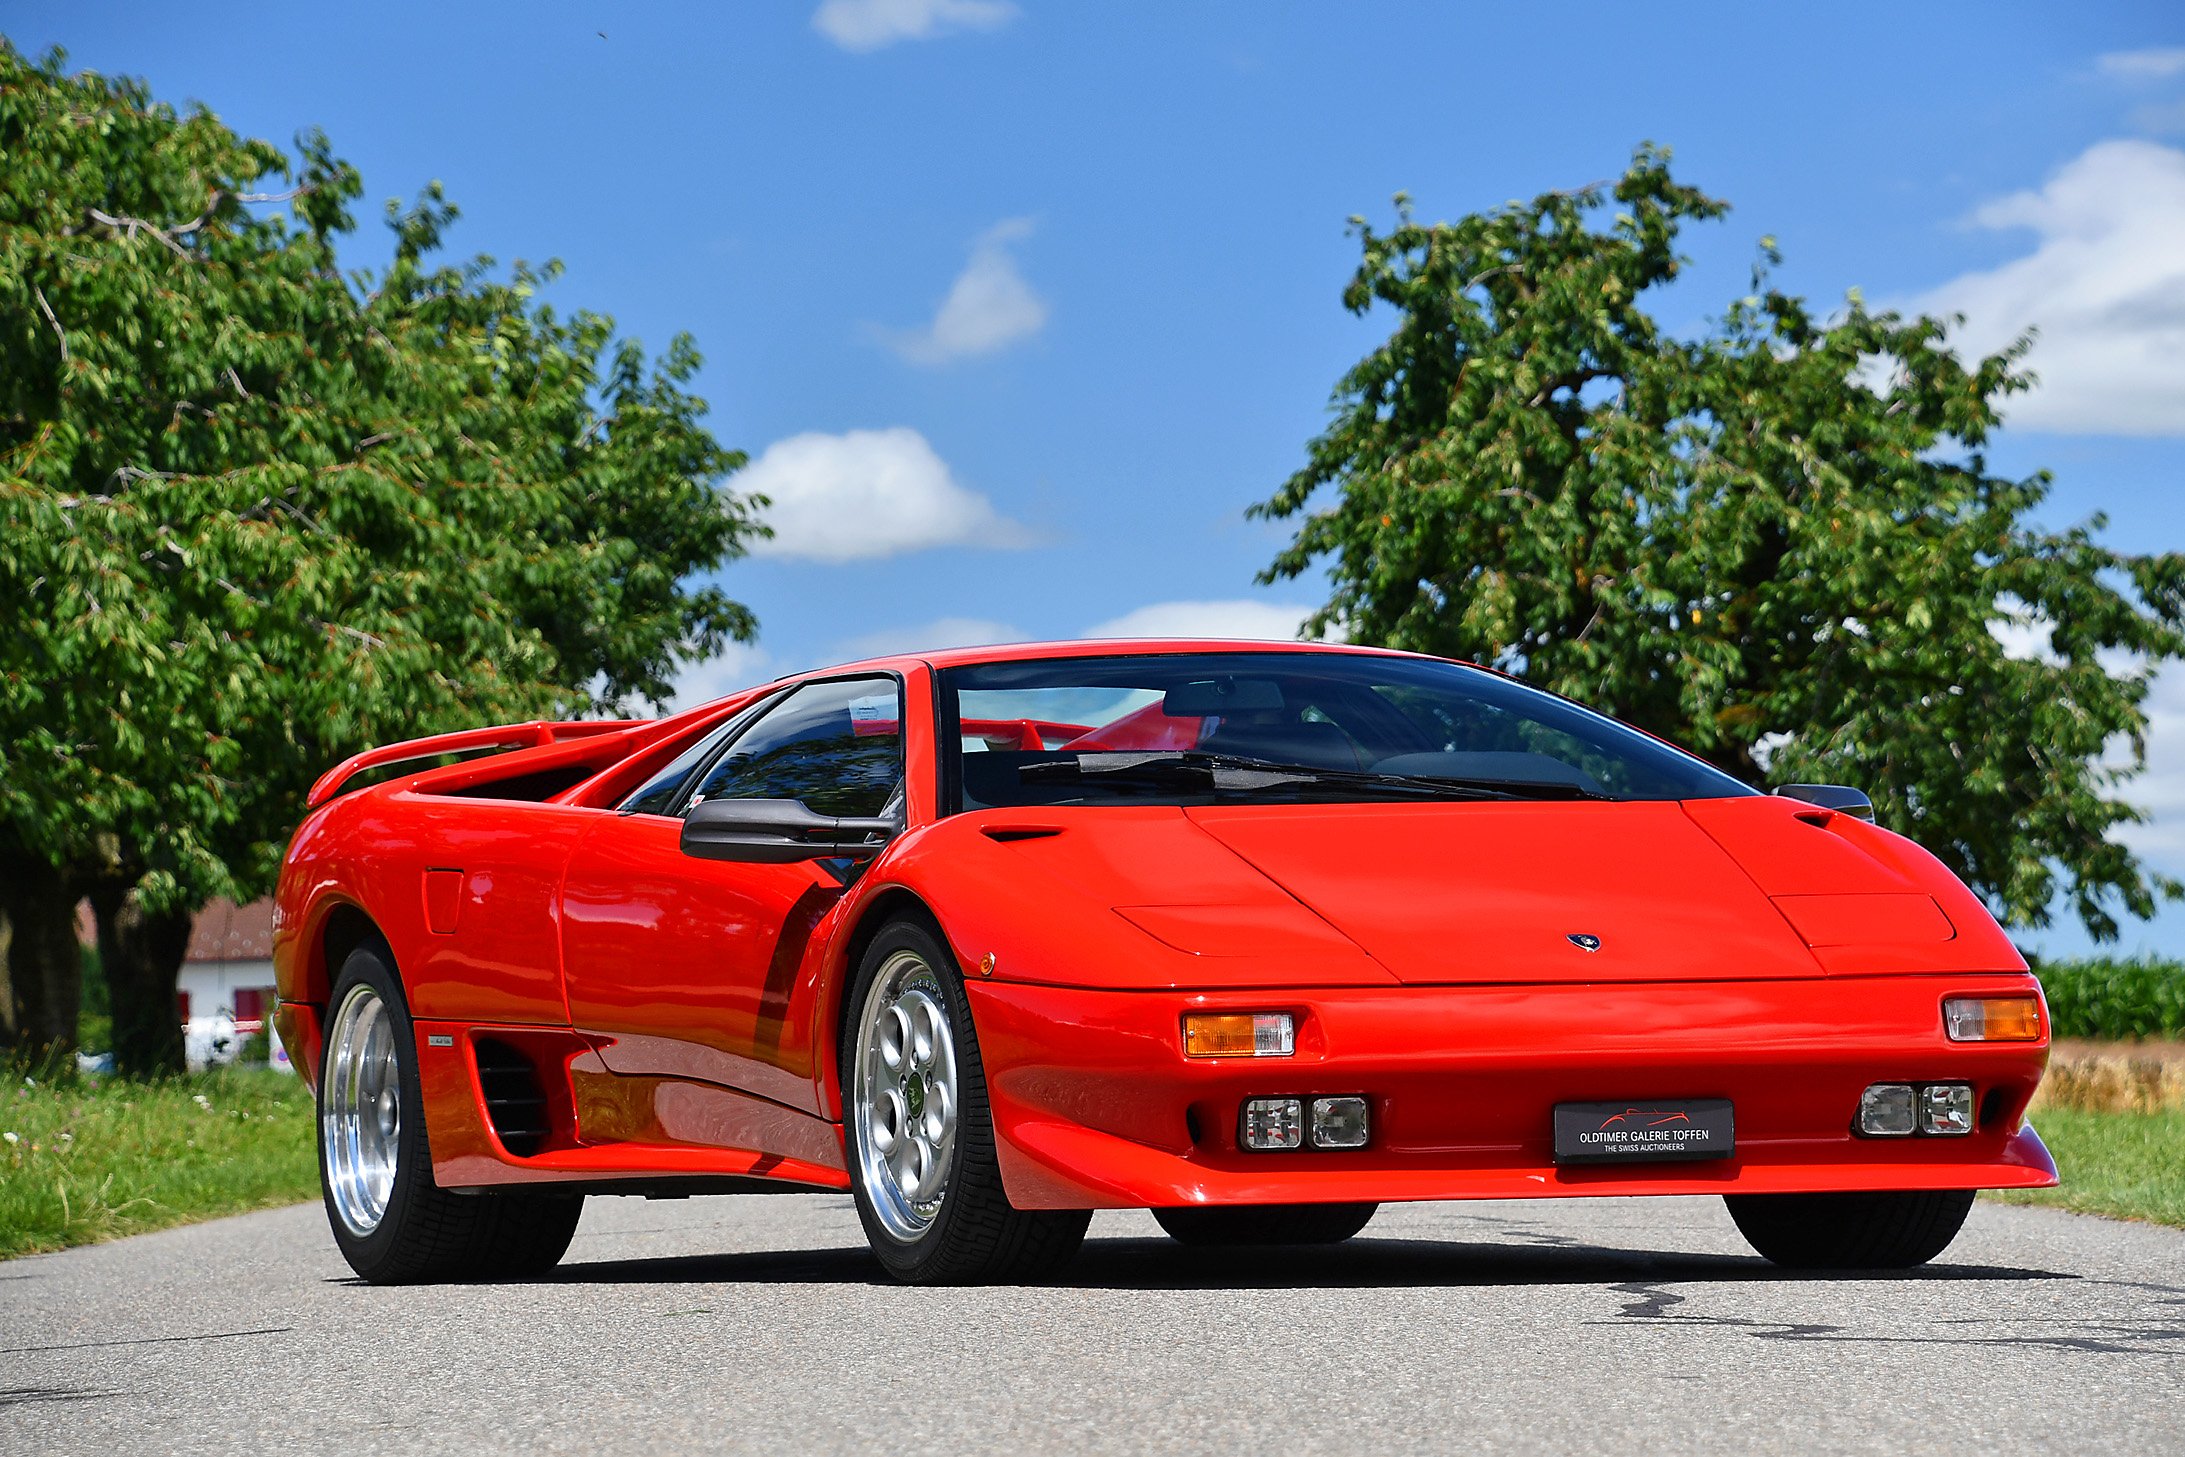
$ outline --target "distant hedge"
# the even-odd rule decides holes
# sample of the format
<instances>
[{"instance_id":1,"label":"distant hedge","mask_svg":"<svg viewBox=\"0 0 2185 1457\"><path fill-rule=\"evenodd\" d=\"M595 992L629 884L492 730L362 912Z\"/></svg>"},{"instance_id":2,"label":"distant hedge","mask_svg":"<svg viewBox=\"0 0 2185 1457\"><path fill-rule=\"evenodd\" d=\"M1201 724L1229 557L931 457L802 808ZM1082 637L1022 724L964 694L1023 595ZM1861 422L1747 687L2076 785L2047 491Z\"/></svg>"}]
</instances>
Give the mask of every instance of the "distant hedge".
<instances>
[{"instance_id":1,"label":"distant hedge","mask_svg":"<svg viewBox=\"0 0 2185 1457\"><path fill-rule=\"evenodd\" d=\"M2185 962L2146 957L2126 959L2096 958L2065 961L2043 961L2035 967L2050 1007L2053 1036L2101 1039L2178 1037L2185 1034Z\"/></svg>"}]
</instances>

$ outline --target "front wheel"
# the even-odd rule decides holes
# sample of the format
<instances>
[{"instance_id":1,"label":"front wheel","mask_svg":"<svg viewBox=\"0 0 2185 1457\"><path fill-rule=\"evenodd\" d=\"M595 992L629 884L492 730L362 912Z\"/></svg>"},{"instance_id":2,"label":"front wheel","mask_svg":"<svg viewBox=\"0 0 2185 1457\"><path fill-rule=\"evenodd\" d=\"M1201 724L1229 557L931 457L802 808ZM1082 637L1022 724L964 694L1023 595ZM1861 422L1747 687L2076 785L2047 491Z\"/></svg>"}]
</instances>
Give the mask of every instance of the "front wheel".
<instances>
[{"instance_id":1,"label":"front wheel","mask_svg":"<svg viewBox=\"0 0 2185 1457\"><path fill-rule=\"evenodd\" d=\"M1154 1218L1169 1236L1185 1245L1207 1247L1336 1244L1357 1235L1378 1211L1375 1203L1180 1207L1152 1209Z\"/></svg>"},{"instance_id":2,"label":"front wheel","mask_svg":"<svg viewBox=\"0 0 2185 1457\"><path fill-rule=\"evenodd\" d=\"M1725 1195L1729 1213L1748 1243L1769 1262L1791 1268L1824 1269L1905 1269L1925 1263L1944 1251L1960 1230L1975 1197L1972 1191Z\"/></svg>"},{"instance_id":3,"label":"front wheel","mask_svg":"<svg viewBox=\"0 0 2185 1457\"><path fill-rule=\"evenodd\" d=\"M1074 1255L1089 1225L1090 1211L1022 1211L1010 1205L1002 1186L979 1048L960 974L941 939L920 922L905 920L886 925L869 945L846 997L840 1053L853 1194L870 1245L890 1275L912 1284L981 1283L1038 1278Z\"/></svg>"},{"instance_id":4,"label":"front wheel","mask_svg":"<svg viewBox=\"0 0 2185 1457\"><path fill-rule=\"evenodd\" d=\"M538 1274L555 1265L570 1244L582 1209L582 1195L511 1192L452 1193L434 1184L427 1150L413 1029L394 970L376 947L351 952L333 986L318 1090L322 1187L333 1236L352 1269L368 1283L391 1284L506 1278Z\"/></svg>"}]
</instances>

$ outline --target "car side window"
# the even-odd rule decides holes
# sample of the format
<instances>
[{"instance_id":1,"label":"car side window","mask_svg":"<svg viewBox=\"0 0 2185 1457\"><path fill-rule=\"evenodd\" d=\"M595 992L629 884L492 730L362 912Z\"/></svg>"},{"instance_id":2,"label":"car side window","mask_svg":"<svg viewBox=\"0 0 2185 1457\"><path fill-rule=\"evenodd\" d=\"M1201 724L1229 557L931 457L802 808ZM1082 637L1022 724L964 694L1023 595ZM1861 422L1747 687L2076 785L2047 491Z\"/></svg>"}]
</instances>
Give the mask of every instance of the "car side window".
<instances>
[{"instance_id":1,"label":"car side window","mask_svg":"<svg viewBox=\"0 0 2185 1457\"><path fill-rule=\"evenodd\" d=\"M903 778L900 688L893 678L863 678L807 684L790 693L749 726L705 773L680 808L716 798L797 799L820 814L863 817L881 815Z\"/></svg>"},{"instance_id":2,"label":"car side window","mask_svg":"<svg viewBox=\"0 0 2185 1457\"><path fill-rule=\"evenodd\" d=\"M702 735L617 807L618 813L635 814L677 815L681 813L681 798L695 774L717 754L722 744L734 737L764 711L764 701L745 707Z\"/></svg>"}]
</instances>

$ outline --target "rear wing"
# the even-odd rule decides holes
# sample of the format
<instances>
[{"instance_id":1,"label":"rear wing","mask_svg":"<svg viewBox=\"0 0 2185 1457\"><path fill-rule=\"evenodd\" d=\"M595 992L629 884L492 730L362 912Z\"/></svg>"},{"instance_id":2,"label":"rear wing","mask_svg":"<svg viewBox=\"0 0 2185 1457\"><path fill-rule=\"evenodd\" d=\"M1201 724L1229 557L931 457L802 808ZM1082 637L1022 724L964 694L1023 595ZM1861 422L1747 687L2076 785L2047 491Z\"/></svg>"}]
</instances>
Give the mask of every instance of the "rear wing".
<instances>
[{"instance_id":1,"label":"rear wing","mask_svg":"<svg viewBox=\"0 0 2185 1457\"><path fill-rule=\"evenodd\" d=\"M386 745L354 755L323 775L311 788L306 808L315 808L338 795L349 780L369 769L450 754L485 754L544 747L627 730L648 723L647 719L573 722L542 721L458 731Z\"/></svg>"}]
</instances>

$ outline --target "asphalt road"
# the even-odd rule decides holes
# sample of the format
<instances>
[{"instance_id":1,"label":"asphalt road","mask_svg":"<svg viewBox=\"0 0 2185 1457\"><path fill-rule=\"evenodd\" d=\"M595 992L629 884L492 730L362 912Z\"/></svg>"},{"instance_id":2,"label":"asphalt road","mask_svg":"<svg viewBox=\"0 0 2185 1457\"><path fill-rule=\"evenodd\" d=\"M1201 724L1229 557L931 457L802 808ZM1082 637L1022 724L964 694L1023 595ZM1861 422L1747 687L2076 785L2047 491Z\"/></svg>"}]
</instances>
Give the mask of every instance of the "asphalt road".
<instances>
[{"instance_id":1,"label":"asphalt road","mask_svg":"<svg viewBox=\"0 0 2185 1457\"><path fill-rule=\"evenodd\" d=\"M377 1290L353 1282L313 1205L0 1264L0 1453L341 1452L545 1453L890 1451L1445 1452L1456 1450L2185 1451L2185 1232L1984 1203L1941 1263L1899 1278L1787 1277L1748 1255L1716 1200L1645 1200L1419 1205L1386 1209L1356 1242L1330 1251L1212 1259L1169 1244L1144 1214L1100 1215L1084 1253L1058 1287L918 1291L883 1284L845 1197L787 1196L660 1201L594 1199L565 1267L544 1283Z\"/></svg>"}]
</instances>

